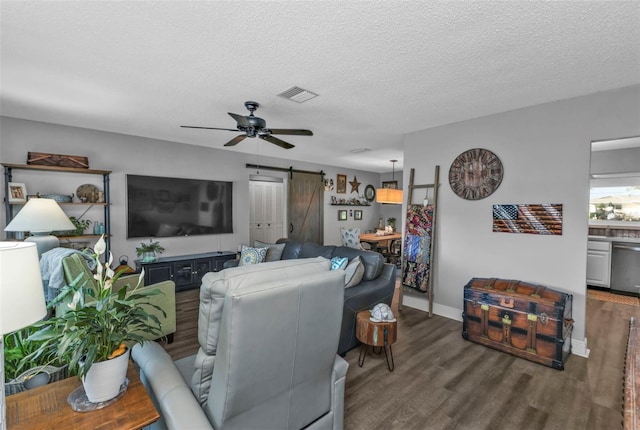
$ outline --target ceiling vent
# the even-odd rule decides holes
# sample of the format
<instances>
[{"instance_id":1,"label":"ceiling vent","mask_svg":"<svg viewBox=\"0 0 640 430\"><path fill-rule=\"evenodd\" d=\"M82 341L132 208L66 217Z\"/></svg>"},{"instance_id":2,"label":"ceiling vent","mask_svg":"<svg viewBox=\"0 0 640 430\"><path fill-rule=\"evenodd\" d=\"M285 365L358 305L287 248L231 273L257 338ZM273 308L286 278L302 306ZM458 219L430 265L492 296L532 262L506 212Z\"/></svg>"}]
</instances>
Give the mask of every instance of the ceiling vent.
<instances>
[{"instance_id":1,"label":"ceiling vent","mask_svg":"<svg viewBox=\"0 0 640 430\"><path fill-rule=\"evenodd\" d=\"M319 95L296 86L294 86L277 95L284 98L298 103L302 103L318 96Z\"/></svg>"},{"instance_id":2,"label":"ceiling vent","mask_svg":"<svg viewBox=\"0 0 640 430\"><path fill-rule=\"evenodd\" d=\"M367 148L358 148L350 150L350 152L356 154L371 151L371 149Z\"/></svg>"}]
</instances>

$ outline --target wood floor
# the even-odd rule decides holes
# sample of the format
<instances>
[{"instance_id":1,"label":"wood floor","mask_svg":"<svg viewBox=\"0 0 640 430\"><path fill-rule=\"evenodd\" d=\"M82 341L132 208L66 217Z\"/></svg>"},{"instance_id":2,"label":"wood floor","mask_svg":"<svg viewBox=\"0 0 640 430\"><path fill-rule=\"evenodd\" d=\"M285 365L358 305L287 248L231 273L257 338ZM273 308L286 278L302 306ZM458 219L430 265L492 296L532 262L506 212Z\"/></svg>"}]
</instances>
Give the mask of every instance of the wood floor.
<instances>
[{"instance_id":1,"label":"wood floor","mask_svg":"<svg viewBox=\"0 0 640 430\"><path fill-rule=\"evenodd\" d=\"M345 430L468 429L472 430L549 429L565 430L590 429L599 430L622 429L622 381L629 317L640 316L640 307L610 303L589 299L587 309L587 336L591 352L589 360L571 355L563 372L505 354L461 339L461 322L437 316L428 319L426 313L405 306L398 316L398 340L393 346L395 371L389 372L383 355L368 355L362 368L358 367L358 349L350 351L345 358L349 363L345 399ZM175 359L192 353L197 349L194 329L197 325L197 293L178 297L178 329L174 343L166 347Z\"/></svg>"}]
</instances>

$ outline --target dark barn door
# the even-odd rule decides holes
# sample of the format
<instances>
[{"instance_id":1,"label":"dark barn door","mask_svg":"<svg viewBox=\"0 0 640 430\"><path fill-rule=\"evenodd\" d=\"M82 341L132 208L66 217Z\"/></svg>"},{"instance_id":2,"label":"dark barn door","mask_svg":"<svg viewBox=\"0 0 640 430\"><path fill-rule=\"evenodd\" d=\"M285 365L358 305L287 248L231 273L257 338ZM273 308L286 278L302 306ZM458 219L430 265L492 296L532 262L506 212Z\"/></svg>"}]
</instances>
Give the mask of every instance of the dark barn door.
<instances>
[{"instance_id":1,"label":"dark barn door","mask_svg":"<svg viewBox=\"0 0 640 430\"><path fill-rule=\"evenodd\" d=\"M288 193L288 219L289 223L288 238L295 240L312 242L323 244L324 239L323 232L323 196L324 188L321 175L304 173L294 173L289 182Z\"/></svg>"}]
</instances>

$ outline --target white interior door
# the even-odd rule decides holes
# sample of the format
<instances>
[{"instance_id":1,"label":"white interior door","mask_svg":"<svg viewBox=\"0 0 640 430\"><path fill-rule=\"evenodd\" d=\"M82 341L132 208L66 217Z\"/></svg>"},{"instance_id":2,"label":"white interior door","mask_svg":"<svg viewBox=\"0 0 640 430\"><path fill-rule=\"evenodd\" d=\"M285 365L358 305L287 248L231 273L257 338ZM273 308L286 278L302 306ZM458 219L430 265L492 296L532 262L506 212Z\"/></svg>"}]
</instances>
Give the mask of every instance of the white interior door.
<instances>
[{"instance_id":1,"label":"white interior door","mask_svg":"<svg viewBox=\"0 0 640 430\"><path fill-rule=\"evenodd\" d=\"M273 243L280 238L285 237L284 226L285 219L284 218L285 210L284 203L284 184L280 182L252 181L250 183L250 245L256 240L268 243Z\"/></svg>"}]
</instances>

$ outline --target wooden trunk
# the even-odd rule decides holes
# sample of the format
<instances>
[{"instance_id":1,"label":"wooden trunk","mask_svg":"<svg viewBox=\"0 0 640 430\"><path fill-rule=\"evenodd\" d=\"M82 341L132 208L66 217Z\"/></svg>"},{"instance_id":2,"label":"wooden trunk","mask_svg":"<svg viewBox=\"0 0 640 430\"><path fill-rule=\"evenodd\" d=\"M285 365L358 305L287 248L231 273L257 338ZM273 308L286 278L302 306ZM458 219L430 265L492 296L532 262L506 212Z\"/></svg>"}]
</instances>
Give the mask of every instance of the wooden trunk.
<instances>
[{"instance_id":1,"label":"wooden trunk","mask_svg":"<svg viewBox=\"0 0 640 430\"><path fill-rule=\"evenodd\" d=\"M572 313L572 295L551 289L544 286L520 281L491 278L472 278L464 288L463 338L536 362L561 370L571 350L571 334L573 326Z\"/></svg>"}]
</instances>

